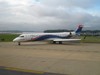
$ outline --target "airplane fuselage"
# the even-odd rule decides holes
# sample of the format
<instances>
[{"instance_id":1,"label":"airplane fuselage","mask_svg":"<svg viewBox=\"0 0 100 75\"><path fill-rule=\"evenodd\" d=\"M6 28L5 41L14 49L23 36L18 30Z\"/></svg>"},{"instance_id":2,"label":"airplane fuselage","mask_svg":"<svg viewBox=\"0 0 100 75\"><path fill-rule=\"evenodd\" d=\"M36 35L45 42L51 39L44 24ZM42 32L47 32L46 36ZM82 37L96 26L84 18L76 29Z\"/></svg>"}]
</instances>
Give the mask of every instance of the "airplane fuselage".
<instances>
[{"instance_id":1,"label":"airplane fuselage","mask_svg":"<svg viewBox=\"0 0 100 75\"><path fill-rule=\"evenodd\" d=\"M82 25L79 25L77 29L73 32L67 32L53 33L32 33L26 34L22 34L13 40L14 42L18 42L18 45L20 45L20 42L24 42L37 41L42 41L46 40L49 41L53 41L53 43L59 42L60 45L63 41L78 41L82 39L72 39L70 38L76 35L79 35L83 27Z\"/></svg>"},{"instance_id":2,"label":"airplane fuselage","mask_svg":"<svg viewBox=\"0 0 100 75\"><path fill-rule=\"evenodd\" d=\"M72 35L75 35L74 31L73 33L72 31L70 35L70 32L62 32L60 33L34 33L26 34L22 34L13 40L15 42L22 42L35 41L41 41L48 40L61 39L67 39L71 38Z\"/></svg>"}]
</instances>

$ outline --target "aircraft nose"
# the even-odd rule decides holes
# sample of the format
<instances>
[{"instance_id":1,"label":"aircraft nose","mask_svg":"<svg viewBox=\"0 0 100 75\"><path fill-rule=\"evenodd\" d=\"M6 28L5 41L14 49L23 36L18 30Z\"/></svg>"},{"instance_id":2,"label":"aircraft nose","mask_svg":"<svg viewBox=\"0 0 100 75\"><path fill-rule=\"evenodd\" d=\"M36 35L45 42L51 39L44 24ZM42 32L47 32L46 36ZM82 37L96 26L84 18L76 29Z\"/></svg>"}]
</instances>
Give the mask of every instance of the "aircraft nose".
<instances>
[{"instance_id":1,"label":"aircraft nose","mask_svg":"<svg viewBox=\"0 0 100 75\"><path fill-rule=\"evenodd\" d=\"M13 42L16 42L16 39L14 39Z\"/></svg>"},{"instance_id":2,"label":"aircraft nose","mask_svg":"<svg viewBox=\"0 0 100 75\"><path fill-rule=\"evenodd\" d=\"M18 42L19 40L20 39L16 38L12 41L14 42Z\"/></svg>"}]
</instances>

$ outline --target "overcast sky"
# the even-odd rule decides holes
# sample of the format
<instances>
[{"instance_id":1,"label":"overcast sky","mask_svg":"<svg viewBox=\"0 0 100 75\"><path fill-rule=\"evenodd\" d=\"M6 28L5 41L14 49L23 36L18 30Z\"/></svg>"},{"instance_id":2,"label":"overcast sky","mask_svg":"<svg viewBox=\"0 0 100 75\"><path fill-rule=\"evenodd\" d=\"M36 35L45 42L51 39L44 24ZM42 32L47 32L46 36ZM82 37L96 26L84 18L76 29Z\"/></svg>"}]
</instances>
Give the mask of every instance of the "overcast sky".
<instances>
[{"instance_id":1,"label":"overcast sky","mask_svg":"<svg viewBox=\"0 0 100 75\"><path fill-rule=\"evenodd\" d=\"M75 29L78 24L82 24L86 27L83 29L91 29L95 30L96 29L100 30L100 0L0 0L0 30L18 30L37 31L41 31L49 29Z\"/></svg>"}]
</instances>

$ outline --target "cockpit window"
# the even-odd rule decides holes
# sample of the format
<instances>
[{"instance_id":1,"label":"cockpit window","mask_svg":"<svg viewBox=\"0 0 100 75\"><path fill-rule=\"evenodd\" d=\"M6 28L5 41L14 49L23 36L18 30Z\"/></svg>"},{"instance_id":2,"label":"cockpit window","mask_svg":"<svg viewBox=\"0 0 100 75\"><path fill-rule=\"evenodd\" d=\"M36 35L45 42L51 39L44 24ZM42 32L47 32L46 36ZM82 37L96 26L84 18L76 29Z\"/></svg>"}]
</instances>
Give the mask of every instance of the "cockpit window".
<instances>
[{"instance_id":1,"label":"cockpit window","mask_svg":"<svg viewBox=\"0 0 100 75\"><path fill-rule=\"evenodd\" d=\"M25 36L21 36L19 37L23 37Z\"/></svg>"}]
</instances>

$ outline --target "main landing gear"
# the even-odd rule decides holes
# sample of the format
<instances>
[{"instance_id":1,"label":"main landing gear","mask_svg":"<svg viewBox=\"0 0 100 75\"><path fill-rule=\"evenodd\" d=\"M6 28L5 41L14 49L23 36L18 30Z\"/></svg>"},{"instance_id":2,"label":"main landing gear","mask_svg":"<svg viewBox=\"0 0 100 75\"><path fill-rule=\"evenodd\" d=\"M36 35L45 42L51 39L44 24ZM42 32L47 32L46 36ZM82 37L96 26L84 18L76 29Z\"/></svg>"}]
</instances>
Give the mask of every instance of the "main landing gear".
<instances>
[{"instance_id":1,"label":"main landing gear","mask_svg":"<svg viewBox=\"0 0 100 75\"><path fill-rule=\"evenodd\" d=\"M62 44L62 41L57 41L59 42L53 41L53 44L60 43L58 44Z\"/></svg>"},{"instance_id":2,"label":"main landing gear","mask_svg":"<svg viewBox=\"0 0 100 75\"><path fill-rule=\"evenodd\" d=\"M59 44L62 44L62 41L59 41Z\"/></svg>"},{"instance_id":3,"label":"main landing gear","mask_svg":"<svg viewBox=\"0 0 100 75\"><path fill-rule=\"evenodd\" d=\"M56 44L56 41L53 41L53 44Z\"/></svg>"}]
</instances>

